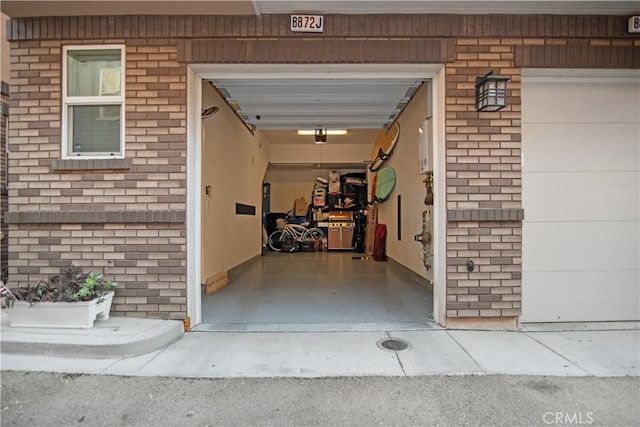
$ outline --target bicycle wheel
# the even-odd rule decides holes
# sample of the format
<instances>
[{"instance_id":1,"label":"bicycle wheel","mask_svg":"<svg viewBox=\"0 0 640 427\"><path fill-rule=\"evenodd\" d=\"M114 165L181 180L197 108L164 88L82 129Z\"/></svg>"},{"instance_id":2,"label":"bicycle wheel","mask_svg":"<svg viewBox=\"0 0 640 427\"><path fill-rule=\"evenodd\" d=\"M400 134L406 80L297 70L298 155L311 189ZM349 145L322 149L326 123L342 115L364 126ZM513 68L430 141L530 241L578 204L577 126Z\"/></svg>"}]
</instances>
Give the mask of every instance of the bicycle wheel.
<instances>
[{"instance_id":1,"label":"bicycle wheel","mask_svg":"<svg viewBox=\"0 0 640 427\"><path fill-rule=\"evenodd\" d=\"M269 237L269 247L273 250L277 252L292 252L297 251L299 244L297 240L290 232L286 230L277 230L272 233Z\"/></svg>"},{"instance_id":2,"label":"bicycle wheel","mask_svg":"<svg viewBox=\"0 0 640 427\"><path fill-rule=\"evenodd\" d=\"M317 241L321 239L321 238L325 236L324 231L318 228L310 228L304 233L303 240L310 241Z\"/></svg>"},{"instance_id":3,"label":"bicycle wheel","mask_svg":"<svg viewBox=\"0 0 640 427\"><path fill-rule=\"evenodd\" d=\"M276 230L269 235L268 240L268 245L273 251L280 252L282 251L282 240L281 242L283 232L281 231L283 230Z\"/></svg>"},{"instance_id":4,"label":"bicycle wheel","mask_svg":"<svg viewBox=\"0 0 640 427\"><path fill-rule=\"evenodd\" d=\"M285 230L280 240L281 242L281 248L283 252L294 252L298 250L299 246L299 241L295 235L291 233L287 230Z\"/></svg>"}]
</instances>

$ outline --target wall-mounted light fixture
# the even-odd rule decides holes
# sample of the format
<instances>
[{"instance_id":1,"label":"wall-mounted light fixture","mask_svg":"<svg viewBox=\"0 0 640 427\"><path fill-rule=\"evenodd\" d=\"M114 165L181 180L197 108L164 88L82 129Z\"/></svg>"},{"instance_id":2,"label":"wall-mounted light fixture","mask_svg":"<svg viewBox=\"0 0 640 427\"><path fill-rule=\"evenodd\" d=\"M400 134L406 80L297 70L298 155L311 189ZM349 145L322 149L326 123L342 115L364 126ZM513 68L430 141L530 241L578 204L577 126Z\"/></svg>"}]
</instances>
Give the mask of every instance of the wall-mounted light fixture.
<instances>
[{"instance_id":1,"label":"wall-mounted light fixture","mask_svg":"<svg viewBox=\"0 0 640 427\"><path fill-rule=\"evenodd\" d=\"M216 106L212 106L207 108L203 108L201 112L201 117L202 119L206 119L211 117L216 114L219 110L220 109Z\"/></svg>"},{"instance_id":2,"label":"wall-mounted light fixture","mask_svg":"<svg viewBox=\"0 0 640 427\"><path fill-rule=\"evenodd\" d=\"M476 111L480 111L495 112L507 106L507 82L510 77L494 75L492 71L482 77L476 77L475 100Z\"/></svg>"}]
</instances>

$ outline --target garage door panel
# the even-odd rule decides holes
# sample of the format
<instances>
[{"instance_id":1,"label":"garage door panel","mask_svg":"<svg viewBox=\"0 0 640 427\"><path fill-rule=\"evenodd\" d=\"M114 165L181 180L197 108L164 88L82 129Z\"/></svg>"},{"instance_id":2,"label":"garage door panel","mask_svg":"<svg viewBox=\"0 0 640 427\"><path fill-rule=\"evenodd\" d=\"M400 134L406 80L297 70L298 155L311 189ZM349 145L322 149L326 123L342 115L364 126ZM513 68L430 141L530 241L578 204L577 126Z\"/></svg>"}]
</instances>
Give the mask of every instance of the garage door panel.
<instances>
[{"instance_id":1,"label":"garage door panel","mask_svg":"<svg viewBox=\"0 0 640 427\"><path fill-rule=\"evenodd\" d=\"M539 272L524 272L528 285L523 290L523 307L522 322L568 321L619 321L640 319L640 294L639 289L640 275L637 271L581 272L563 272L559 273ZM610 305L614 309L607 309Z\"/></svg>"},{"instance_id":2,"label":"garage door panel","mask_svg":"<svg viewBox=\"0 0 640 427\"><path fill-rule=\"evenodd\" d=\"M523 193L527 195L523 201L523 207L526 213L527 221L535 222L540 221L630 221L639 219L640 205L640 174L636 172L613 172L591 173L584 172L570 173L551 172L543 173L534 173L524 172L523 177Z\"/></svg>"},{"instance_id":3,"label":"garage door panel","mask_svg":"<svg viewBox=\"0 0 640 427\"><path fill-rule=\"evenodd\" d=\"M539 223L524 222L523 227L523 271L597 271L638 270L640 229L637 222L573 222Z\"/></svg>"},{"instance_id":4,"label":"garage door panel","mask_svg":"<svg viewBox=\"0 0 640 427\"><path fill-rule=\"evenodd\" d=\"M524 124L522 130L523 144L523 167L529 172L550 171L638 171L640 155L640 122L623 124L595 124L591 123L578 125L570 123L542 124Z\"/></svg>"},{"instance_id":5,"label":"garage door panel","mask_svg":"<svg viewBox=\"0 0 640 427\"><path fill-rule=\"evenodd\" d=\"M600 77L607 71L593 70L588 80L577 83L575 78L547 77L527 81L526 75L522 85L522 105L523 207L525 211L523 226L523 321L562 321L639 320L640 206L640 81L623 78L616 81Z\"/></svg>"},{"instance_id":6,"label":"garage door panel","mask_svg":"<svg viewBox=\"0 0 640 427\"><path fill-rule=\"evenodd\" d=\"M637 101L640 95L640 84L618 83L593 83L587 84L565 83L523 83L522 97L523 101L523 123L548 123L559 122L588 123L637 122L640 112L640 106ZM550 109L554 111L550 115Z\"/></svg>"}]
</instances>

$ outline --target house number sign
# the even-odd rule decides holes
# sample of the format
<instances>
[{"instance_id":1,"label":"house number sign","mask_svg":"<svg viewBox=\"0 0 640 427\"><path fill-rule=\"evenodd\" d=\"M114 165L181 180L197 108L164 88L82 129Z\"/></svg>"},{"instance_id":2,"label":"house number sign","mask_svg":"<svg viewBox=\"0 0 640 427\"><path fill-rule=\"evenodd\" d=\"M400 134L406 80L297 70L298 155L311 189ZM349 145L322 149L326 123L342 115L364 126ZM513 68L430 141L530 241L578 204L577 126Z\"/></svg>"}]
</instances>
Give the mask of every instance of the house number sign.
<instances>
[{"instance_id":1,"label":"house number sign","mask_svg":"<svg viewBox=\"0 0 640 427\"><path fill-rule=\"evenodd\" d=\"M321 15L290 15L290 27L292 32L323 32L324 17Z\"/></svg>"},{"instance_id":2,"label":"house number sign","mask_svg":"<svg viewBox=\"0 0 640 427\"><path fill-rule=\"evenodd\" d=\"M640 33L640 16L631 16L628 21L628 32L631 33Z\"/></svg>"}]
</instances>

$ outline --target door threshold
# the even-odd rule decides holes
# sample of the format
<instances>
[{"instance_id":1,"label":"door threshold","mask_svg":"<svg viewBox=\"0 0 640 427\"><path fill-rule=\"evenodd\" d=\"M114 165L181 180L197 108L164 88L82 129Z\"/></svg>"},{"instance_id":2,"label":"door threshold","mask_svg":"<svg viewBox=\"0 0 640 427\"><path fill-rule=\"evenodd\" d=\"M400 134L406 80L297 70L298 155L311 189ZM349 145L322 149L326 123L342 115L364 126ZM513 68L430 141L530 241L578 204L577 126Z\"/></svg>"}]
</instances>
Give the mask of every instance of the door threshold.
<instances>
[{"instance_id":1,"label":"door threshold","mask_svg":"<svg viewBox=\"0 0 640 427\"><path fill-rule=\"evenodd\" d=\"M390 331L414 331L444 329L433 320L427 320L423 322L410 321L412 322L378 322L356 323L201 323L192 328L192 331L199 332L254 332L258 333L263 332L367 332Z\"/></svg>"}]
</instances>

